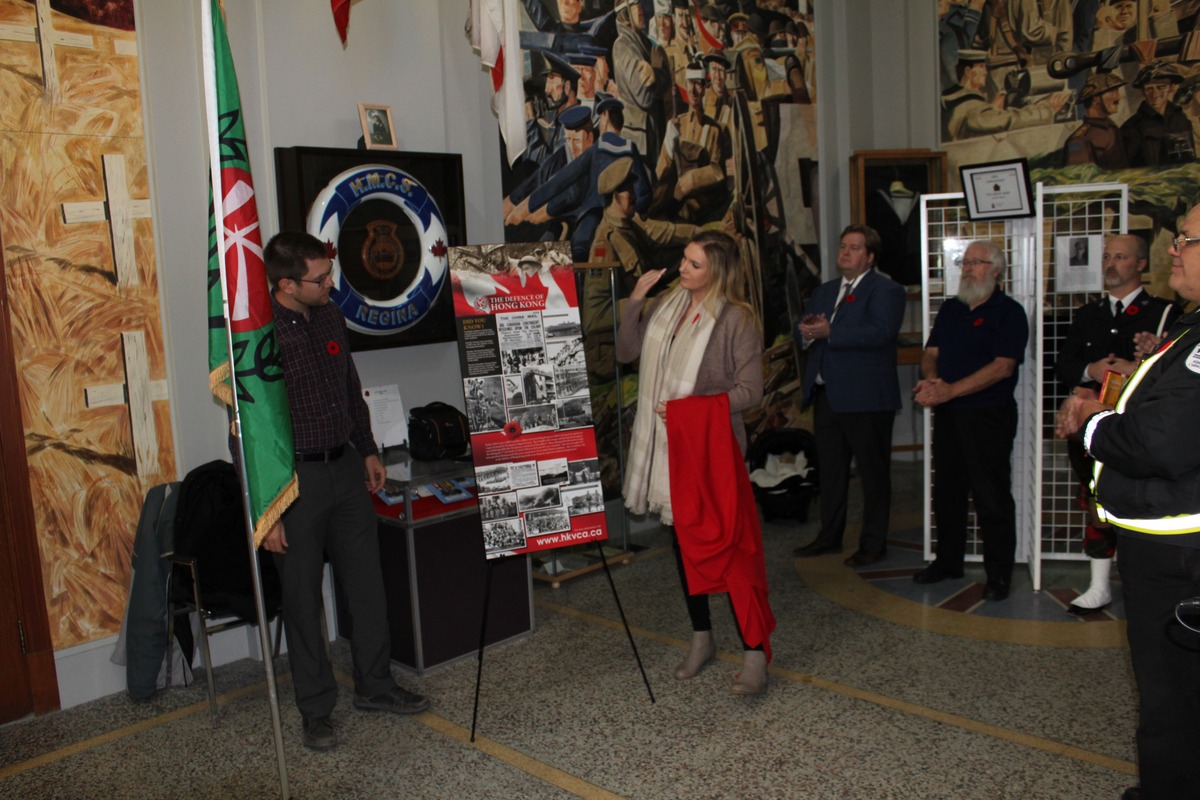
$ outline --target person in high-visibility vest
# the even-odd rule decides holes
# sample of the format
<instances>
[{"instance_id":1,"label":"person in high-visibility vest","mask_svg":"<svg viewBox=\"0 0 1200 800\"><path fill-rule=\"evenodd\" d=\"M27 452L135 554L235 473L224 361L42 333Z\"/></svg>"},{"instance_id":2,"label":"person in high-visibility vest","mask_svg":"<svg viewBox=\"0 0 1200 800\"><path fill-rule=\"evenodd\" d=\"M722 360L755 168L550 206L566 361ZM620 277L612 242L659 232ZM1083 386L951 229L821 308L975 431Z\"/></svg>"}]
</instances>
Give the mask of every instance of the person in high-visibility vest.
<instances>
[{"instance_id":1,"label":"person in high-visibility vest","mask_svg":"<svg viewBox=\"0 0 1200 800\"><path fill-rule=\"evenodd\" d=\"M1174 618L1177 602L1200 595L1200 424L1200 310L1183 315L1170 330L1165 341L1132 372L1113 408L1082 389L1065 401L1058 414L1057 431L1060 436L1078 435L1095 462L1093 482L1099 517L1116 528L1119 538L1119 570L1123 585L1129 647L1140 698L1137 740L1140 786L1126 791L1125 800L1200 797L1200 772L1193 763L1200 740L1200 634L1187 629ZM1173 260L1169 284L1184 300L1200 302L1200 209L1199 205L1189 211L1170 250Z\"/></svg>"}]
</instances>

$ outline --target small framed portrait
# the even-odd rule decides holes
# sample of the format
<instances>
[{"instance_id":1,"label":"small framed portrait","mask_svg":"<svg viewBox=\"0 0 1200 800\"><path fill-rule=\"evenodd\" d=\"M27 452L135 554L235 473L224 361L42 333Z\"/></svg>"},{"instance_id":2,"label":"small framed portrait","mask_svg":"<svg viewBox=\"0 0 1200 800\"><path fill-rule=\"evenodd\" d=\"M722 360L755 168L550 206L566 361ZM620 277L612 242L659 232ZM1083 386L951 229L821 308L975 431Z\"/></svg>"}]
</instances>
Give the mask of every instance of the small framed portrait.
<instances>
[{"instance_id":1,"label":"small framed portrait","mask_svg":"<svg viewBox=\"0 0 1200 800\"><path fill-rule=\"evenodd\" d=\"M395 134L391 106L387 105L360 103L358 107L363 134L363 139L366 149L399 150Z\"/></svg>"},{"instance_id":2,"label":"small framed portrait","mask_svg":"<svg viewBox=\"0 0 1200 800\"><path fill-rule=\"evenodd\" d=\"M1057 236L1054 241L1055 249L1055 291L1060 293L1069 292L1091 292L1100 290L1103 286L1103 236L1098 234L1092 235L1072 235Z\"/></svg>"},{"instance_id":3,"label":"small framed portrait","mask_svg":"<svg viewBox=\"0 0 1200 800\"><path fill-rule=\"evenodd\" d=\"M986 163L959 167L969 220L986 220L1031 217L1035 214L1028 164L1025 158L1011 161Z\"/></svg>"}]
</instances>

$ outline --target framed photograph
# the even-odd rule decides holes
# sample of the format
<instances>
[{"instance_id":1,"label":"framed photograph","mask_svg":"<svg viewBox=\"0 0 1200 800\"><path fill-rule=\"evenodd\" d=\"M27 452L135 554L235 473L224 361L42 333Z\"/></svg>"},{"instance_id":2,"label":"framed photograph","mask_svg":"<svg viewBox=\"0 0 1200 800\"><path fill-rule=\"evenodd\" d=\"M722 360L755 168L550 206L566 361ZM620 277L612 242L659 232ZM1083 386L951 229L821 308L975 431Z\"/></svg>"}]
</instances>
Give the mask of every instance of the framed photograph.
<instances>
[{"instance_id":1,"label":"framed photograph","mask_svg":"<svg viewBox=\"0 0 1200 800\"><path fill-rule=\"evenodd\" d=\"M1093 292L1103 289L1103 235L1063 235L1055 238L1055 291L1060 293L1077 292Z\"/></svg>"},{"instance_id":2,"label":"framed photograph","mask_svg":"<svg viewBox=\"0 0 1200 800\"><path fill-rule=\"evenodd\" d=\"M989 220L1028 217L1034 215L1033 194L1029 175L1028 162L1024 159L962 166L960 172L969 218L973 220Z\"/></svg>"},{"instance_id":3,"label":"framed photograph","mask_svg":"<svg viewBox=\"0 0 1200 800\"><path fill-rule=\"evenodd\" d=\"M868 225L878 232L882 241L882 251L878 261L878 268L905 286L920 285L922 272L920 237L920 199L922 195L947 191L947 156L945 152L922 149L856 151L851 157L851 219L854 223Z\"/></svg>"},{"instance_id":4,"label":"framed photograph","mask_svg":"<svg viewBox=\"0 0 1200 800\"><path fill-rule=\"evenodd\" d=\"M363 139L366 149L398 150L391 109L390 105L384 105L360 103L358 107L363 134Z\"/></svg>"}]
</instances>

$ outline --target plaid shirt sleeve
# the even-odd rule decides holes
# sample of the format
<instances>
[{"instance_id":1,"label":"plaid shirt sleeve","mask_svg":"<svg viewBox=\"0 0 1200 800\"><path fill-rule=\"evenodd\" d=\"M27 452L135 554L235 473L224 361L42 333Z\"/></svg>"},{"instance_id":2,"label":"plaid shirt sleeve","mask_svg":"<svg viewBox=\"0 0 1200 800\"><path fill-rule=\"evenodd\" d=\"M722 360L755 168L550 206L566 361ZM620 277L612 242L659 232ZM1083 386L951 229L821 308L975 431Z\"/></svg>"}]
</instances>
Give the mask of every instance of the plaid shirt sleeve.
<instances>
[{"instance_id":1,"label":"plaid shirt sleeve","mask_svg":"<svg viewBox=\"0 0 1200 800\"><path fill-rule=\"evenodd\" d=\"M377 447L372 437L368 409L361 395L361 384L351 356L344 319L339 308L333 303L309 309L309 318L285 308L272 298L272 302L292 418L294 445L297 453L317 452L335 448L350 441L363 457L378 453Z\"/></svg>"}]
</instances>

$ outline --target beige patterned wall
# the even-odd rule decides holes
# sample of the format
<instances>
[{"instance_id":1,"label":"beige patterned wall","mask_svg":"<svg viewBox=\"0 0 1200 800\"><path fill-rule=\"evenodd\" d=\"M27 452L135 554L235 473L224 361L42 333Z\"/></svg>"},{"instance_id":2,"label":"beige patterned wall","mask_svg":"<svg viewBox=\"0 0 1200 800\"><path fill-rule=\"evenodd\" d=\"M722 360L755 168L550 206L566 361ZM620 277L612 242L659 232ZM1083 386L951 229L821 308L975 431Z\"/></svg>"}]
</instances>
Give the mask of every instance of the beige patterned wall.
<instances>
[{"instance_id":1,"label":"beige patterned wall","mask_svg":"<svg viewBox=\"0 0 1200 800\"><path fill-rule=\"evenodd\" d=\"M128 592L132 543L142 499L148 487L176 477L154 247L134 33L87 23L21 0L0 0L0 221L27 454L50 624L56 650L117 632ZM54 41L51 67L43 64L43 48ZM40 31L30 42L28 30Z\"/></svg>"}]
</instances>

